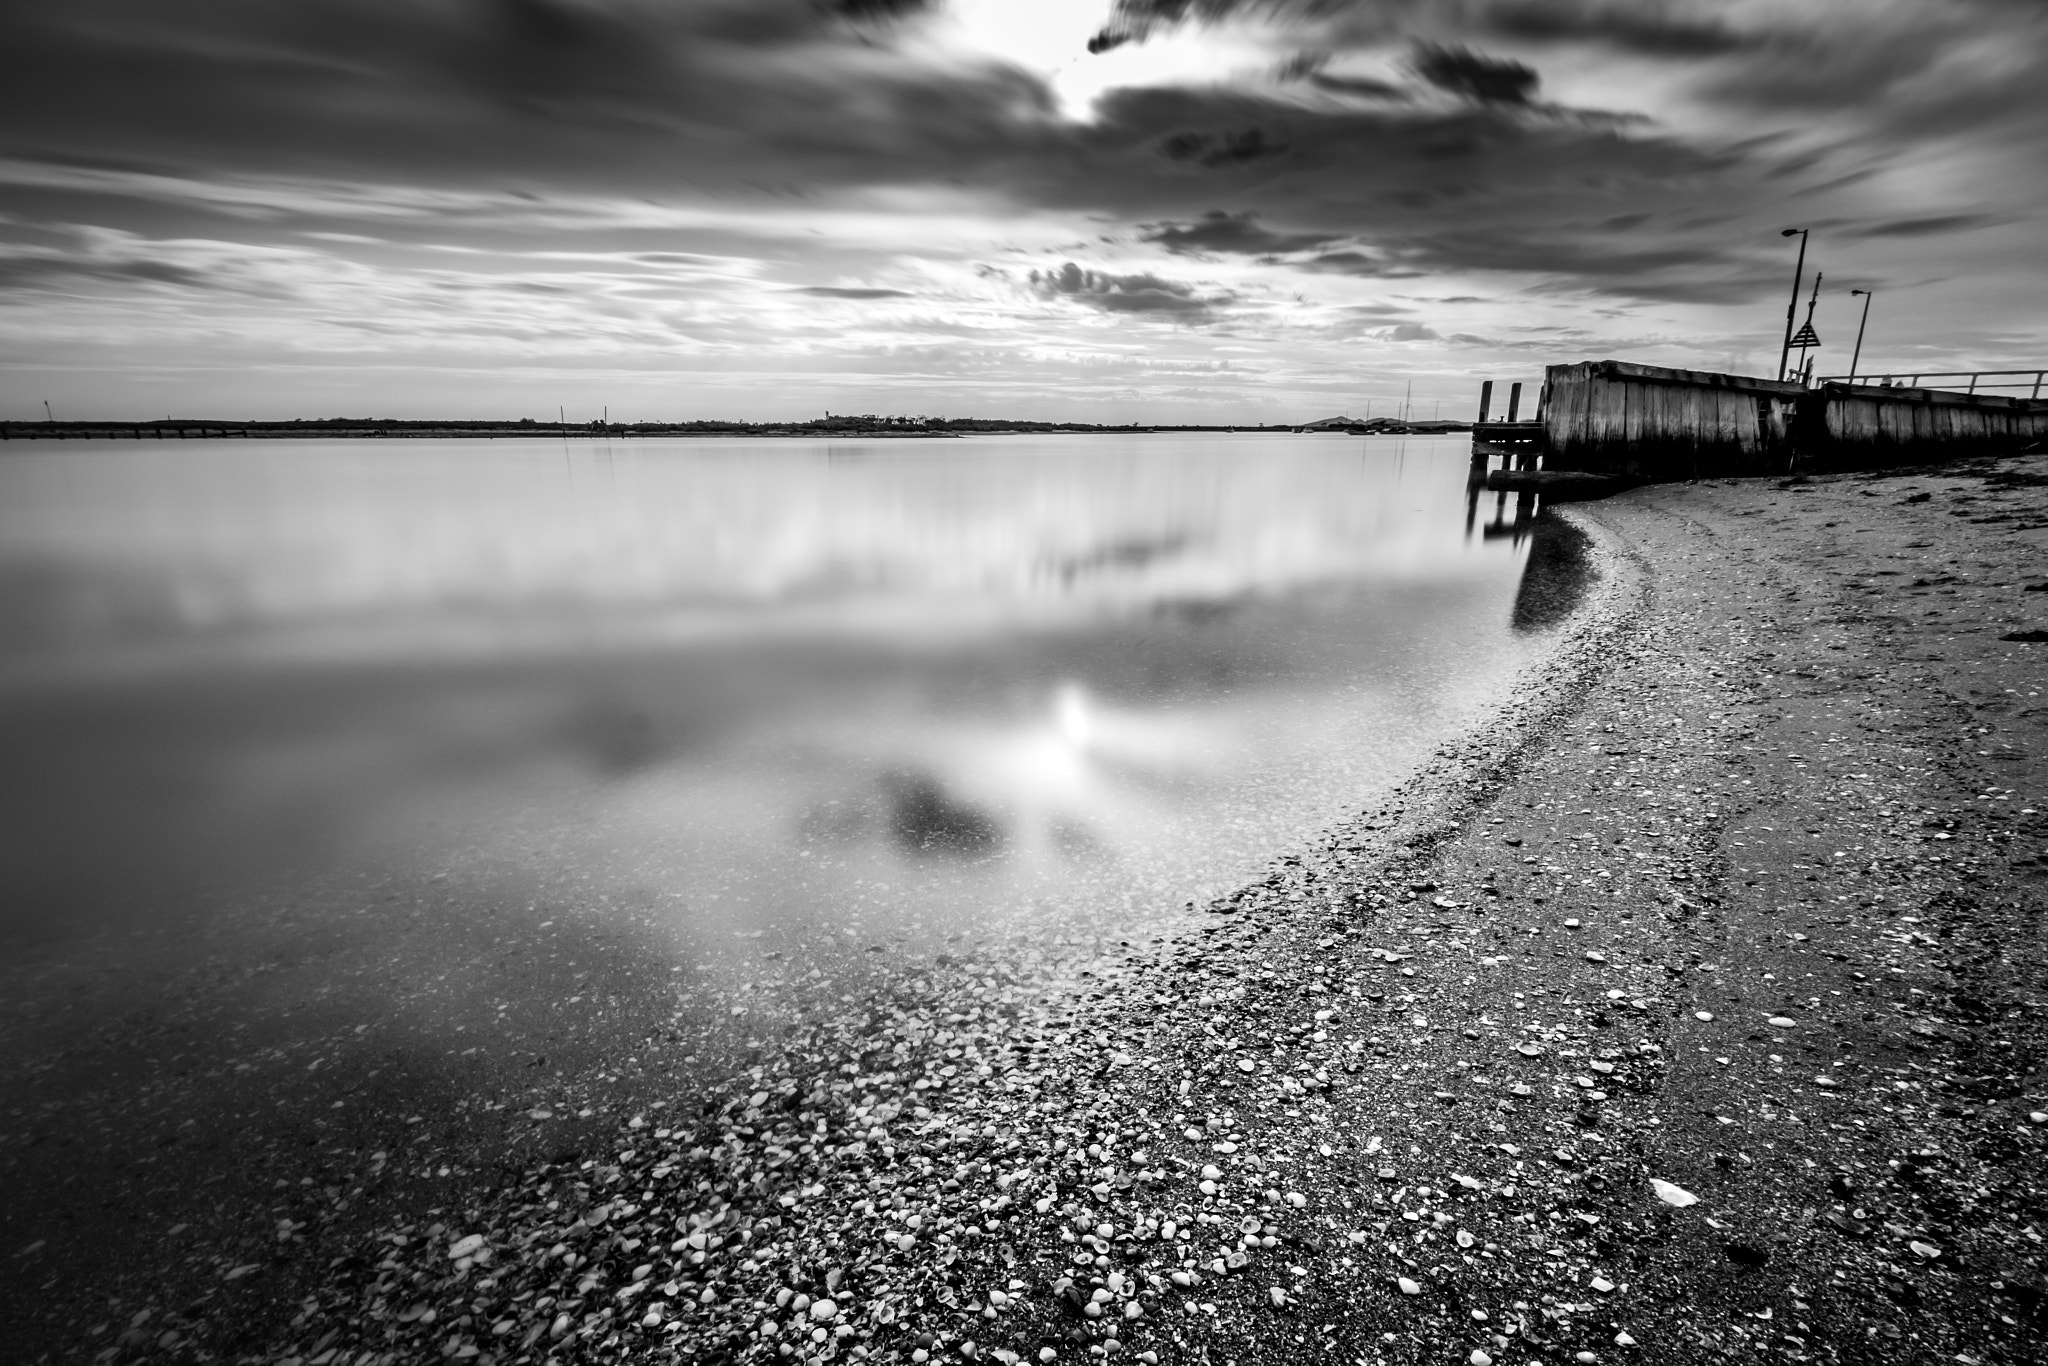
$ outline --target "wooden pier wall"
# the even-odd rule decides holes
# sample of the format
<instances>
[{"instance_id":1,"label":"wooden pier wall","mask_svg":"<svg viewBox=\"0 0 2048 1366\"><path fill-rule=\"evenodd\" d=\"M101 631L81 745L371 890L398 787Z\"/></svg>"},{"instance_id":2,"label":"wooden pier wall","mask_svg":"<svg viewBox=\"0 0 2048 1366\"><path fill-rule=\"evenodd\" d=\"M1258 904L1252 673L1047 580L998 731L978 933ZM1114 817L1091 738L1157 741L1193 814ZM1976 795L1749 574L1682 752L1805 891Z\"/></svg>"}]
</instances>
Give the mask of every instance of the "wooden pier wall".
<instances>
[{"instance_id":1,"label":"wooden pier wall","mask_svg":"<svg viewBox=\"0 0 2048 1366\"><path fill-rule=\"evenodd\" d=\"M1683 370L1606 360L1548 367L1542 406L1545 468L1658 480L1779 474L1924 462L1948 456L2018 449L2048 438L2048 401L1942 391L1826 383L1815 388L1753 377Z\"/></svg>"},{"instance_id":2,"label":"wooden pier wall","mask_svg":"<svg viewBox=\"0 0 2048 1366\"><path fill-rule=\"evenodd\" d=\"M1942 454L2019 449L2048 438L2048 401L1928 389L1886 388L1825 382L1808 401L1818 410L1817 432L1811 450L1801 449L1802 468L1856 468L1939 458Z\"/></svg>"}]
</instances>

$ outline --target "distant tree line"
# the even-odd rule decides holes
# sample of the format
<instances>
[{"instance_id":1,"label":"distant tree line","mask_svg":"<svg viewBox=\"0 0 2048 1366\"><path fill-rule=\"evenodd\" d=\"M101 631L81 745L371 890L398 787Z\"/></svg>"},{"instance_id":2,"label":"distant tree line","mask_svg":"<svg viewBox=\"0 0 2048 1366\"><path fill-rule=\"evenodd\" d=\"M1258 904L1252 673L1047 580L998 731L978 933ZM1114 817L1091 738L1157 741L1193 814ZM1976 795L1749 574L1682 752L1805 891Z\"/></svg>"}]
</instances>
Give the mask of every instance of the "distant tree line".
<instances>
[{"instance_id":1,"label":"distant tree line","mask_svg":"<svg viewBox=\"0 0 2048 1366\"><path fill-rule=\"evenodd\" d=\"M996 432L1276 431L1265 426L1216 424L1107 424L1008 419L862 414L831 414L797 422L757 422L711 419L664 421L567 423L542 419L411 419L344 417L268 420L168 418L139 422L105 421L0 421L0 439L252 437L325 436L509 436L559 433L566 436L739 435L834 435L871 434L939 436Z\"/></svg>"}]
</instances>

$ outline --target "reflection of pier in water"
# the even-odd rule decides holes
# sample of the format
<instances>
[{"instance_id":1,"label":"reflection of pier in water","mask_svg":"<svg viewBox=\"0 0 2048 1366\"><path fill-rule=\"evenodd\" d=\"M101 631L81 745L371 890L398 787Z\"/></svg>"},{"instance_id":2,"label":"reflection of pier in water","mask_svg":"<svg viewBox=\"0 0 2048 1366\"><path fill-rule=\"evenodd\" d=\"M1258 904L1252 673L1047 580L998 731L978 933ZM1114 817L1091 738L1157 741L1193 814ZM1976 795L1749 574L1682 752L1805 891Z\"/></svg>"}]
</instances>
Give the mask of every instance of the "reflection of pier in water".
<instances>
[{"instance_id":1,"label":"reflection of pier in water","mask_svg":"<svg viewBox=\"0 0 2048 1366\"><path fill-rule=\"evenodd\" d=\"M1468 541L1476 533L1484 540L1505 539L1517 547L1533 533L1533 527L1540 513L1540 501L1537 494L1527 491L1515 494L1512 518L1508 514L1509 492L1502 491L1495 494L1491 520L1483 524L1478 522L1483 485L1475 481L1468 486L1465 532Z\"/></svg>"}]
</instances>

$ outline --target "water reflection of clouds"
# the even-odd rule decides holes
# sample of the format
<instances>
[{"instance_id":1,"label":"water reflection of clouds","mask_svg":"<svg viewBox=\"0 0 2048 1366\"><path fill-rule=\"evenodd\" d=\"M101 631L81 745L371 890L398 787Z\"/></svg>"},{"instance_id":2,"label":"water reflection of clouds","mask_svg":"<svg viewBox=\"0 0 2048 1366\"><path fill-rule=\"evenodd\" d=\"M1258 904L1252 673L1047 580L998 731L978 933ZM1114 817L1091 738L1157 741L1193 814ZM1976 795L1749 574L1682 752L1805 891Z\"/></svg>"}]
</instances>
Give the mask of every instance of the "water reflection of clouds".
<instances>
[{"instance_id":1,"label":"water reflection of clouds","mask_svg":"<svg viewBox=\"0 0 2048 1366\"><path fill-rule=\"evenodd\" d=\"M308 441L180 453L185 469L149 448L65 451L63 468L39 451L10 467L0 510L0 593L16 622L39 620L47 637L112 644L167 635L236 632L253 652L412 652L583 641L593 630L616 644L636 633L673 640L758 631L897 630L1152 609L1158 603L1204 604L1366 576L1440 576L1474 572L1470 557L1415 514L1412 485L1359 471L1320 442L1272 440L1251 460L1240 439L1071 438L876 444L862 459L826 458L809 443L748 441L618 443L610 455L540 443L401 443Z\"/></svg>"},{"instance_id":2,"label":"water reflection of clouds","mask_svg":"<svg viewBox=\"0 0 2048 1366\"><path fill-rule=\"evenodd\" d=\"M1109 706L1071 679L1051 689L1042 708L1016 714L920 718L896 728L868 725L860 718L812 717L816 730L794 745L818 790L790 825L796 845L830 850L841 858L1002 862L985 875L1009 881L1057 876L1077 862L1101 862L1152 842L1164 834L1192 787L1215 776L1234 750L1230 719Z\"/></svg>"},{"instance_id":3,"label":"water reflection of clouds","mask_svg":"<svg viewBox=\"0 0 2048 1366\"><path fill-rule=\"evenodd\" d=\"M1516 551L1461 539L1464 455L1272 436L1181 442L1149 438L879 445L842 460L796 444L737 443L617 452L600 472L590 452L408 443L405 450L188 446L196 482L108 480L139 456L80 448L82 482L58 488L10 466L0 519L0 565L41 564L44 587L0 574L0 608L114 573L201 596L166 609L153 637L129 616L84 631L86 648L169 637L197 670L135 677L24 736L12 790L56 877L80 881L81 849L122 847L128 889L193 858L211 875L259 861L280 820L318 836L302 867L438 868L458 849L501 886L566 875L595 895L631 884L688 934L834 924L855 905L894 924L976 924L1031 914L1153 914L1238 877L1391 777L1506 676ZM204 795L173 812L110 811L75 774ZM197 626L241 612L233 649ZM225 503L188 522L180 508L195 497ZM290 671L245 667L253 659L292 659Z\"/></svg>"}]
</instances>

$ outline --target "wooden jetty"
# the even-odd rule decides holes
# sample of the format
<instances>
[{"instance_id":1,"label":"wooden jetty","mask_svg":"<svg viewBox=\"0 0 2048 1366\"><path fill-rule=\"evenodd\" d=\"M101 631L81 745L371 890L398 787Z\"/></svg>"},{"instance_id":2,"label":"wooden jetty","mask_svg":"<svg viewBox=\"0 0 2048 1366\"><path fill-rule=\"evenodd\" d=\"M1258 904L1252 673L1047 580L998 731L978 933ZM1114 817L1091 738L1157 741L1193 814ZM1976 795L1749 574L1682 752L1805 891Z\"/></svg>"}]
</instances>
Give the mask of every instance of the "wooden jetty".
<instances>
[{"instance_id":1,"label":"wooden jetty","mask_svg":"<svg viewBox=\"0 0 2048 1366\"><path fill-rule=\"evenodd\" d=\"M1538 482L1507 479L1512 472L1576 472L1638 482L1871 468L2017 450L2048 441L2048 399L1890 384L1825 381L1813 386L1747 376L1652 366L1608 359L1547 367L1534 422L1487 422L1490 381L1482 391L1481 419L1474 429L1473 478L1491 488L1534 489ZM2038 393L2039 371L2015 371L2033 377Z\"/></svg>"}]
</instances>

